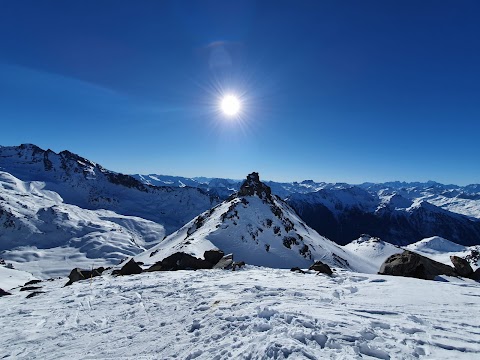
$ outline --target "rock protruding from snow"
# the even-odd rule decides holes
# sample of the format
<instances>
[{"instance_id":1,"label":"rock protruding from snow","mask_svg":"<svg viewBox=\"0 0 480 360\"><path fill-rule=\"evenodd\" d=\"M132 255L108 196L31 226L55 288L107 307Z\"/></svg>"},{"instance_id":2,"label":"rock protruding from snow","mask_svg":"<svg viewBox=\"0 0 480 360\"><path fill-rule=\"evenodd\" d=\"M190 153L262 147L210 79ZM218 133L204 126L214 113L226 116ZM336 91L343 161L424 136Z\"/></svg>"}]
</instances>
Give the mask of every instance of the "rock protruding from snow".
<instances>
[{"instance_id":1,"label":"rock protruding from snow","mask_svg":"<svg viewBox=\"0 0 480 360\"><path fill-rule=\"evenodd\" d=\"M332 275L333 273L330 267L326 264L320 261L316 261L314 264L309 267L309 270L312 270L317 272L318 273L323 273L328 275Z\"/></svg>"},{"instance_id":2,"label":"rock protruding from snow","mask_svg":"<svg viewBox=\"0 0 480 360\"><path fill-rule=\"evenodd\" d=\"M105 269L102 267L99 268L90 270L83 270L79 268L75 268L70 272L69 277L68 275L69 280L65 285L65 286L69 286L75 282L82 280L90 279L94 277L102 275L102 274Z\"/></svg>"},{"instance_id":3,"label":"rock protruding from snow","mask_svg":"<svg viewBox=\"0 0 480 360\"><path fill-rule=\"evenodd\" d=\"M210 269L212 268L213 264L205 260L197 258L189 254L181 252L176 252L150 267L147 271L168 271L187 270Z\"/></svg>"},{"instance_id":4,"label":"rock protruding from snow","mask_svg":"<svg viewBox=\"0 0 480 360\"><path fill-rule=\"evenodd\" d=\"M450 266L440 263L418 254L407 250L406 249L403 253L390 256L382 265L378 274L387 275L410 277L428 280L433 280L438 276L442 275L451 276L458 276L455 270Z\"/></svg>"},{"instance_id":5,"label":"rock protruding from snow","mask_svg":"<svg viewBox=\"0 0 480 360\"><path fill-rule=\"evenodd\" d=\"M0 297L8 295L10 295L12 294L8 292L3 290L3 289L0 288Z\"/></svg>"},{"instance_id":6,"label":"rock protruding from snow","mask_svg":"<svg viewBox=\"0 0 480 360\"><path fill-rule=\"evenodd\" d=\"M464 277L469 277L473 274L473 270L468 261L467 260L454 255L453 254L450 258L454 267L458 274Z\"/></svg>"},{"instance_id":7,"label":"rock protruding from snow","mask_svg":"<svg viewBox=\"0 0 480 360\"><path fill-rule=\"evenodd\" d=\"M257 172L253 172L248 175L246 179L241 186L238 192L238 196L257 196L264 200L271 200L271 188L260 181L259 175Z\"/></svg>"},{"instance_id":8,"label":"rock protruding from snow","mask_svg":"<svg viewBox=\"0 0 480 360\"><path fill-rule=\"evenodd\" d=\"M132 257L125 265L124 264L120 270L119 274L122 275L131 275L138 274L142 273L143 269L140 267L138 263L133 260L133 258Z\"/></svg>"},{"instance_id":9,"label":"rock protruding from snow","mask_svg":"<svg viewBox=\"0 0 480 360\"><path fill-rule=\"evenodd\" d=\"M233 266L233 254L228 254L223 257L219 261L216 265L214 265L213 269L228 269Z\"/></svg>"}]
</instances>

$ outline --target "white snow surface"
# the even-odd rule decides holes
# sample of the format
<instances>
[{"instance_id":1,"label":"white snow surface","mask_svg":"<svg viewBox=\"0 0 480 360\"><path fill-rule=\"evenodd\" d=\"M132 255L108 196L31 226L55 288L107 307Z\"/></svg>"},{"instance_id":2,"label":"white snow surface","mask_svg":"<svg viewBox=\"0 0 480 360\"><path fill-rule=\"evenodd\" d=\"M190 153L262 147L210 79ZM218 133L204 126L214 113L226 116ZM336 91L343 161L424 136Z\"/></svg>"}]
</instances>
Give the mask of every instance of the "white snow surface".
<instances>
[{"instance_id":1,"label":"white snow surface","mask_svg":"<svg viewBox=\"0 0 480 360\"><path fill-rule=\"evenodd\" d=\"M20 286L31 280L37 279L33 275L27 272L14 269L8 268L4 266L0 265L0 289L7 290Z\"/></svg>"},{"instance_id":2,"label":"white snow surface","mask_svg":"<svg viewBox=\"0 0 480 360\"><path fill-rule=\"evenodd\" d=\"M468 247L460 245L438 236L434 236L409 245L404 247L406 249L420 254L442 263L453 266L449 256L456 256L464 258L472 253L472 249L480 252L480 246L472 246ZM471 264L473 269L480 267L478 261Z\"/></svg>"},{"instance_id":3,"label":"white snow surface","mask_svg":"<svg viewBox=\"0 0 480 360\"><path fill-rule=\"evenodd\" d=\"M137 217L120 215L112 211L104 210L87 210L74 205L64 203L62 198L59 194L44 188L45 183L36 181L25 182L8 173L0 171L0 257L12 263L15 268L28 271L41 278L67 275L73 267L87 268L114 265L126 257L135 255L156 244L164 238L165 228L157 223Z\"/></svg>"},{"instance_id":4,"label":"white snow surface","mask_svg":"<svg viewBox=\"0 0 480 360\"><path fill-rule=\"evenodd\" d=\"M0 298L0 345L3 357L21 359L293 359L478 359L480 355L480 284L469 280L451 279L448 283L397 277L358 274L340 270L333 276L294 273L287 270L248 267L239 271L207 270L147 273L115 278L108 275L62 287L66 279L41 283L44 292L31 299L25 298L27 292L12 291L13 295Z\"/></svg>"},{"instance_id":5,"label":"white snow surface","mask_svg":"<svg viewBox=\"0 0 480 360\"><path fill-rule=\"evenodd\" d=\"M356 255L361 258L366 262L370 263L378 271L386 259L392 255L404 252L404 249L398 246L393 245L389 243L368 235L362 235L359 239L355 240L348 244L343 247L347 249Z\"/></svg>"},{"instance_id":6,"label":"white snow surface","mask_svg":"<svg viewBox=\"0 0 480 360\"><path fill-rule=\"evenodd\" d=\"M236 261L245 261L247 264L277 268L307 267L315 261L319 260L332 266L338 266L368 273L375 273L378 269L352 253L348 250L320 235L314 230L308 227L288 205L277 197L273 197L273 204L256 196L247 196L226 201L199 216L155 246L140 255L135 256L135 260L143 262L146 266L151 265L176 252L183 252L201 258L206 250L221 249L225 254L233 253ZM275 215L272 208L279 209L281 213L280 217ZM291 242L285 246L285 241Z\"/></svg>"}]
</instances>

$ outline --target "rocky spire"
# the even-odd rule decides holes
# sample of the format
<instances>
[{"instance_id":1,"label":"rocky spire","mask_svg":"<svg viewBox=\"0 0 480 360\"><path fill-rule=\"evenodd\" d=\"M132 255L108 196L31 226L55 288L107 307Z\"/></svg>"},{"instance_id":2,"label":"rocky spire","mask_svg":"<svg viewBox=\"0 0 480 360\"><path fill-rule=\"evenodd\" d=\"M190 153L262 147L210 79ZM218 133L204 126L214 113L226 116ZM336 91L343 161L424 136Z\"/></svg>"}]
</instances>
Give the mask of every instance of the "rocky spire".
<instances>
[{"instance_id":1,"label":"rocky spire","mask_svg":"<svg viewBox=\"0 0 480 360\"><path fill-rule=\"evenodd\" d=\"M238 196L255 196L255 195L264 200L271 199L271 189L266 185L260 181L258 172L253 172L248 175L246 179L241 186L238 192Z\"/></svg>"}]
</instances>

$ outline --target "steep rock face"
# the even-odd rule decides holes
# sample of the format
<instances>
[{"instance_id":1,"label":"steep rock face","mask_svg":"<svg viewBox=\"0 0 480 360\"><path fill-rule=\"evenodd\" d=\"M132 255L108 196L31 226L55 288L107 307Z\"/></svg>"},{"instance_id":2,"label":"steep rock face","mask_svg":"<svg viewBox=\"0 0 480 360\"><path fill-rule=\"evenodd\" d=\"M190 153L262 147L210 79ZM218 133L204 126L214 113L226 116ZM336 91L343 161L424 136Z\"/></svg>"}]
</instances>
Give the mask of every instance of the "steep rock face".
<instances>
[{"instance_id":1,"label":"steep rock face","mask_svg":"<svg viewBox=\"0 0 480 360\"><path fill-rule=\"evenodd\" d=\"M251 173L246 179L235 196L198 216L179 230L148 251L135 257L136 260L147 264L153 264L177 252L183 252L201 258L206 250L219 249L226 253L233 253L236 260L242 260L249 264L272 267L290 268L296 266L308 267L315 260L320 260L332 266L373 271L370 267L354 255L309 228L287 204L276 196L271 194L270 188L261 182L257 173Z\"/></svg>"},{"instance_id":2,"label":"steep rock face","mask_svg":"<svg viewBox=\"0 0 480 360\"><path fill-rule=\"evenodd\" d=\"M42 182L44 189L53 191L60 195L64 202L92 210L99 209L111 210L123 215L137 216L160 223L170 233L179 228L199 213L218 203L217 199L209 195L202 189L186 187L158 187L147 185L131 176L113 172L105 169L100 165L68 151L63 151L58 154L50 150L44 150L32 144L25 144L15 147L0 147L0 169L11 174L20 180Z\"/></svg>"}]
</instances>

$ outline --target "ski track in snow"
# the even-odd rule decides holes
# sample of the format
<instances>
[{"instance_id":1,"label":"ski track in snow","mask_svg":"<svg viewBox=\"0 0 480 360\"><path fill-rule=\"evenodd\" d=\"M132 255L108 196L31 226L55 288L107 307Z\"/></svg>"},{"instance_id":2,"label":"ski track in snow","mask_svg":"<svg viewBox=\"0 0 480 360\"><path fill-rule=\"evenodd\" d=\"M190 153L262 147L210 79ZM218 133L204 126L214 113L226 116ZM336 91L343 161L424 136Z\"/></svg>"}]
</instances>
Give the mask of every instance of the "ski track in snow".
<instances>
[{"instance_id":1,"label":"ski track in snow","mask_svg":"<svg viewBox=\"0 0 480 360\"><path fill-rule=\"evenodd\" d=\"M480 284L453 278L449 283L354 273L340 270L332 278L322 275L293 273L288 270L248 267L244 270L234 272L217 270L158 272L116 278L105 276L63 287L65 279L41 283L45 292L31 299L25 299L26 292L14 291L14 295L0 298L1 337L0 342L3 358L41 359L232 359L418 359L480 359Z\"/></svg>"}]
</instances>

